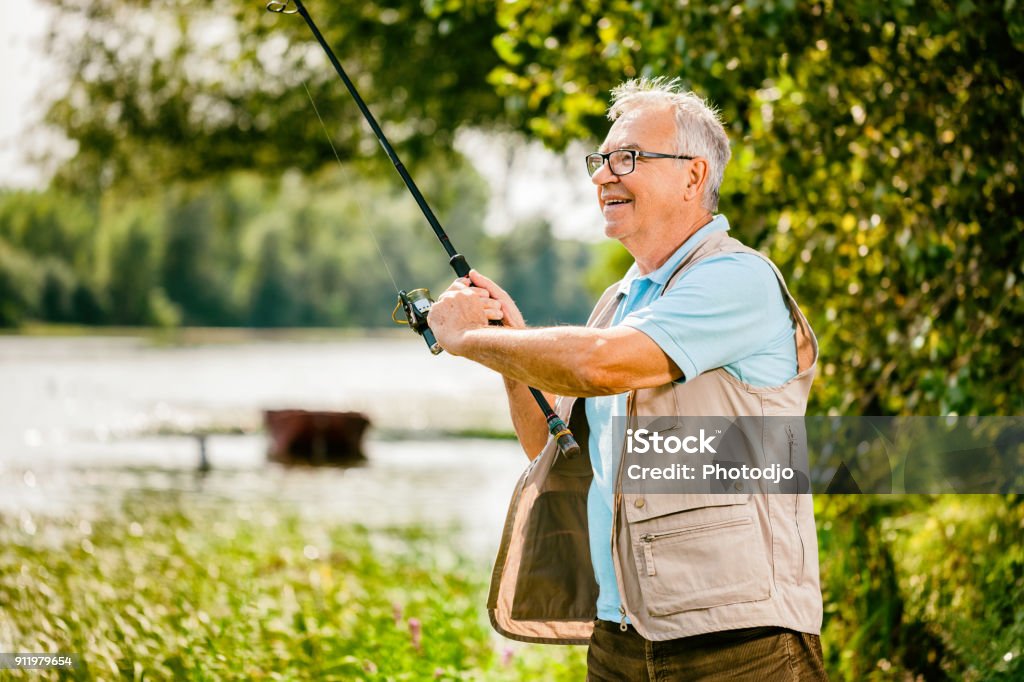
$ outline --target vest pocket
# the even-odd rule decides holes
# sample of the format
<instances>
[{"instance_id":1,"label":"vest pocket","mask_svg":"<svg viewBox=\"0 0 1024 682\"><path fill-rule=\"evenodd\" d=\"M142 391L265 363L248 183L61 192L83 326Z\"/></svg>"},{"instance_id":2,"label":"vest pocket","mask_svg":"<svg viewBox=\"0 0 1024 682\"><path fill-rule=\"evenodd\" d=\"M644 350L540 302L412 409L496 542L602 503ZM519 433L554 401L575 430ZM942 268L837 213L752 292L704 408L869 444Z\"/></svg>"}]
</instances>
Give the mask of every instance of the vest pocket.
<instances>
[{"instance_id":1,"label":"vest pocket","mask_svg":"<svg viewBox=\"0 0 1024 682\"><path fill-rule=\"evenodd\" d=\"M659 524L659 528L644 528L645 524L632 524L630 530L639 582L645 606L652 616L666 616L685 611L760 600L770 597L771 576L761 540L750 516L735 516L730 518L687 523L683 518L674 519L672 525Z\"/></svg>"},{"instance_id":2,"label":"vest pocket","mask_svg":"<svg viewBox=\"0 0 1024 682\"><path fill-rule=\"evenodd\" d=\"M596 615L598 588L591 565L587 519L587 493L584 489L573 491L548 491L539 496L530 512L514 594L511 615L515 620L592 620Z\"/></svg>"}]
</instances>

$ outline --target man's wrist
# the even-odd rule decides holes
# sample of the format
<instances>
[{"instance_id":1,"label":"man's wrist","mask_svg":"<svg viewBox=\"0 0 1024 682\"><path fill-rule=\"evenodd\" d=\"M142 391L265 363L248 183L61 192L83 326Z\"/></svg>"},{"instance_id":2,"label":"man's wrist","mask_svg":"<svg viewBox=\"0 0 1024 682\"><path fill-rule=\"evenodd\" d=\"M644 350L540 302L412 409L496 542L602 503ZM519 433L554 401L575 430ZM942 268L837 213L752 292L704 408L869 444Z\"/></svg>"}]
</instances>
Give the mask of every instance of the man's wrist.
<instances>
[{"instance_id":1,"label":"man's wrist","mask_svg":"<svg viewBox=\"0 0 1024 682\"><path fill-rule=\"evenodd\" d=\"M454 356L465 357L475 361L471 351L470 337L476 329L465 329L459 331L451 332L447 332L442 336L438 336L438 339L445 351Z\"/></svg>"}]
</instances>

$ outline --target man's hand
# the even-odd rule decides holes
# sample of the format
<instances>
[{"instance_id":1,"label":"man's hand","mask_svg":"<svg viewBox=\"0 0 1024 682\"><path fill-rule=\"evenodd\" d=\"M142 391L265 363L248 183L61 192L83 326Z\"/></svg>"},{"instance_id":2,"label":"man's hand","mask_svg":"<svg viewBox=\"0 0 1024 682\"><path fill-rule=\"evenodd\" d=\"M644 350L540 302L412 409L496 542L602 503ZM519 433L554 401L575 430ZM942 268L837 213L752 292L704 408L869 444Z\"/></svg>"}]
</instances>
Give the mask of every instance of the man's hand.
<instances>
[{"instance_id":1,"label":"man's hand","mask_svg":"<svg viewBox=\"0 0 1024 682\"><path fill-rule=\"evenodd\" d=\"M471 270L469 275L473 285L486 291L491 298L497 300L501 306L503 325L510 328L525 328L526 324L522 315L510 295L495 283L475 270Z\"/></svg>"},{"instance_id":2,"label":"man's hand","mask_svg":"<svg viewBox=\"0 0 1024 682\"><path fill-rule=\"evenodd\" d=\"M467 331L488 327L490 320L503 320L502 305L500 301L490 297L487 289L475 286L465 278L459 278L432 305L428 317L428 323L438 342L445 350L454 355L461 355L461 344ZM490 280L486 281L507 297L505 293L498 288ZM476 272L476 277L483 277Z\"/></svg>"},{"instance_id":3,"label":"man's hand","mask_svg":"<svg viewBox=\"0 0 1024 682\"><path fill-rule=\"evenodd\" d=\"M434 303L428 317L428 322L441 346L454 356L464 354L462 342L469 332L486 328L490 320L501 320L505 328L522 329L526 326L522 315L510 296L501 287L475 270L471 270L468 278L457 279ZM543 413L539 410L525 382L504 377L513 425L527 455L531 458L536 457L544 446L548 437L547 423ZM491 364L486 365L501 373L502 367ZM554 398L549 392L546 397L550 403Z\"/></svg>"}]
</instances>

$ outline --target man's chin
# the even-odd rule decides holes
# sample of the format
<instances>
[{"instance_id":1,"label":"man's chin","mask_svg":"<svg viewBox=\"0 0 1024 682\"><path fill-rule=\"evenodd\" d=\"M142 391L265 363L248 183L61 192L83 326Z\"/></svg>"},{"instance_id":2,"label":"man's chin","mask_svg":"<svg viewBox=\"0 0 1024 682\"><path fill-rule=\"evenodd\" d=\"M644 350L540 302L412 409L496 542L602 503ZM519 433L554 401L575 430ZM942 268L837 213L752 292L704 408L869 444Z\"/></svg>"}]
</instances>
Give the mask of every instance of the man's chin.
<instances>
[{"instance_id":1,"label":"man's chin","mask_svg":"<svg viewBox=\"0 0 1024 682\"><path fill-rule=\"evenodd\" d=\"M606 222L604 228L604 233L607 238L612 239L621 239L626 232L625 226L617 222Z\"/></svg>"}]
</instances>

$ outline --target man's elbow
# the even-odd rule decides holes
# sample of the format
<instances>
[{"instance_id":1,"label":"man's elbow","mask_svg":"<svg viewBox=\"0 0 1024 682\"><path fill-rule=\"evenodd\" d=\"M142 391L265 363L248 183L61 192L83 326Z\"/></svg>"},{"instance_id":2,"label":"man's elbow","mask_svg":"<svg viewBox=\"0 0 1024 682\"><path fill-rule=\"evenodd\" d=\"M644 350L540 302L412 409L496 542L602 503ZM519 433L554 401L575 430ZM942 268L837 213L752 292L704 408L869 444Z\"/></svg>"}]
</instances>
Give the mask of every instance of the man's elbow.
<instances>
[{"instance_id":1,"label":"man's elbow","mask_svg":"<svg viewBox=\"0 0 1024 682\"><path fill-rule=\"evenodd\" d=\"M624 355L610 344L598 343L592 348L580 354L575 369L579 392L574 394L583 397L592 397L618 394L637 389L655 387L680 378L683 374L670 359L659 352L659 357L654 360L643 357L638 358L636 354Z\"/></svg>"},{"instance_id":2,"label":"man's elbow","mask_svg":"<svg viewBox=\"0 0 1024 682\"><path fill-rule=\"evenodd\" d=\"M629 384L628 378L620 368L608 362L606 357L598 348L582 355L575 369L575 375L574 380L577 385L577 393L579 397L593 397L618 394L635 388Z\"/></svg>"}]
</instances>

